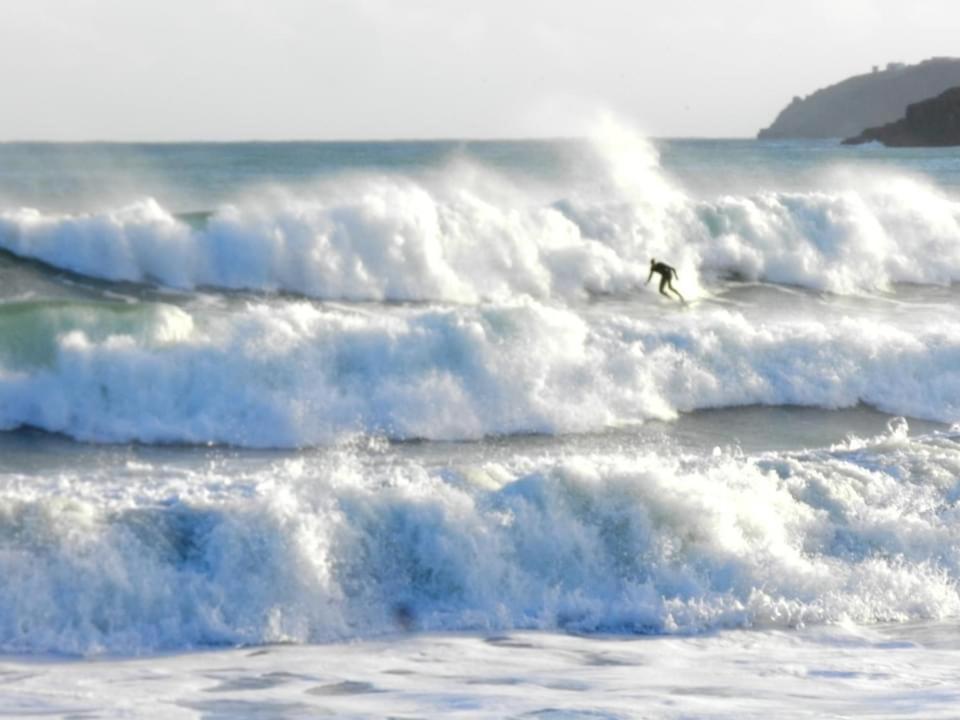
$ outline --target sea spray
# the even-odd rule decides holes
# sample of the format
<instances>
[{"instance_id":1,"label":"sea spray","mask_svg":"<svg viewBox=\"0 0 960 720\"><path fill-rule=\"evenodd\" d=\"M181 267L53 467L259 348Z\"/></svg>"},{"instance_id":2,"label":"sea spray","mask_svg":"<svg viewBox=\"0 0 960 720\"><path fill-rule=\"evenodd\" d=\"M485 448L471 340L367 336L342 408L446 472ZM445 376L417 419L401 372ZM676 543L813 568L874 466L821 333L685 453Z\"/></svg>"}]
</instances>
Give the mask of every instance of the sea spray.
<instances>
[{"instance_id":1,"label":"sea spray","mask_svg":"<svg viewBox=\"0 0 960 720\"><path fill-rule=\"evenodd\" d=\"M152 283L185 289L204 287L296 293L322 299L476 303L525 295L568 302L594 295L629 293L644 283L651 256L667 259L679 269L686 296L697 297L726 278L783 283L848 295L887 290L897 283L949 284L960 278L960 204L922 180L889 173L879 180L850 175L845 187L832 182L830 191L768 191L697 199L666 178L653 145L610 122L597 133L593 146L599 159L595 187L555 188L553 194L462 161L423 176L356 174L293 188L249 192L235 202L214 208L205 223L185 222L151 198L109 211L54 215L26 208L0 211L0 248L90 277Z\"/></svg>"},{"instance_id":2,"label":"sea spray","mask_svg":"<svg viewBox=\"0 0 960 720\"><path fill-rule=\"evenodd\" d=\"M0 648L7 652L140 653L224 644L317 641L397 632L399 607L406 627L434 630L535 628L654 633L688 633L735 627L781 628L845 620L867 622L940 618L959 612L960 546L949 475L959 466L956 438L945 434L909 439L893 433L847 448L789 453L692 455L666 449L613 454L577 454L558 459L520 453L509 460L431 468L412 459L356 455L347 450L268 465L240 459L187 471L150 465L103 468L86 476L69 471L42 494L29 485L5 484L0 511L0 567L7 581L0 588Z\"/></svg>"},{"instance_id":3,"label":"sea spray","mask_svg":"<svg viewBox=\"0 0 960 720\"><path fill-rule=\"evenodd\" d=\"M849 317L826 306L814 306L820 317L758 315L721 306L643 315L581 313L527 299L481 306L399 307L374 313L302 302L239 302L225 309L199 302L181 307L143 304L134 315L96 306L32 308L30 325L0 338L0 428L31 426L89 441L187 443L289 448L329 444L354 433L405 439L455 440L497 435L599 432L614 426L675 417L678 412L758 404L842 408L864 403L897 414L953 423L960 415L960 325L949 319L930 320L921 310L894 320ZM0 314L0 325L18 316L8 303Z\"/></svg>"},{"instance_id":4,"label":"sea spray","mask_svg":"<svg viewBox=\"0 0 960 720\"><path fill-rule=\"evenodd\" d=\"M114 148L68 147L101 164L76 163L90 187L123 185L122 192L77 195L40 161L0 180L40 199L0 208L0 476L0 650L29 653L144 653L251 644L354 639L414 630L467 632L463 647L505 649L514 639L477 637L518 628L656 634L709 633L713 648L743 641L764 664L794 673L793 633L718 633L723 628L791 628L818 623L898 623L958 616L957 474L960 391L956 279L956 173L950 156L733 141L666 141L648 145L615 127L594 143L432 143L155 146L141 150L167 160L156 183L107 171ZM689 305L668 301L644 286L651 256L676 264ZM561 661L574 674L599 660L586 649L604 641L567 637ZM782 639L783 662L752 645L757 637ZM863 172L820 182L838 160ZM250 676L254 683L279 682L302 698L300 680ZM423 648L446 646L449 637L423 634ZM882 630L917 639L915 626ZM667 641L642 644L664 658ZM177 202L162 186L184 185Z\"/></svg>"}]
</instances>

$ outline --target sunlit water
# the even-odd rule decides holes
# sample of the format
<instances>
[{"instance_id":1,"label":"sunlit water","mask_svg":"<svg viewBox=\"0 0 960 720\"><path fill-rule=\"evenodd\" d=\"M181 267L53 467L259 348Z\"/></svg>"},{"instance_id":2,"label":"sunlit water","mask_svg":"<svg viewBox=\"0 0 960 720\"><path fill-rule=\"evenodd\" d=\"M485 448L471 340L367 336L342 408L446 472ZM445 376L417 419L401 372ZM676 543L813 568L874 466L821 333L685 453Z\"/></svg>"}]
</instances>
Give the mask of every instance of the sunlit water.
<instances>
[{"instance_id":1,"label":"sunlit water","mask_svg":"<svg viewBox=\"0 0 960 720\"><path fill-rule=\"evenodd\" d=\"M612 125L584 142L0 146L0 652L0 706L13 715L188 717L459 716L467 717L950 716L956 704L954 622L959 613L960 301L960 152L731 141L644 141ZM660 297L647 279L651 256L675 264L686 303Z\"/></svg>"}]
</instances>

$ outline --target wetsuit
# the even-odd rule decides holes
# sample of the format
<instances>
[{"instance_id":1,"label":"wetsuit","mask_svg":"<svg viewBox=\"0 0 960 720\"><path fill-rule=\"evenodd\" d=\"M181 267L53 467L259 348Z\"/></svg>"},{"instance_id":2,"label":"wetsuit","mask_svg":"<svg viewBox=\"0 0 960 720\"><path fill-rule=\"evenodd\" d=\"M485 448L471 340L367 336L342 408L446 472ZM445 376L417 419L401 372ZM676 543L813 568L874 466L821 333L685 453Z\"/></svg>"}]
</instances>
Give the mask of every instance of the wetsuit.
<instances>
[{"instance_id":1,"label":"wetsuit","mask_svg":"<svg viewBox=\"0 0 960 720\"><path fill-rule=\"evenodd\" d=\"M664 296L669 297L665 289L669 289L683 301L683 297L672 285L672 279L677 278L677 271L673 267L661 262L655 262L651 264L651 268L647 282L648 284L654 273L660 274L661 278L659 292Z\"/></svg>"}]
</instances>

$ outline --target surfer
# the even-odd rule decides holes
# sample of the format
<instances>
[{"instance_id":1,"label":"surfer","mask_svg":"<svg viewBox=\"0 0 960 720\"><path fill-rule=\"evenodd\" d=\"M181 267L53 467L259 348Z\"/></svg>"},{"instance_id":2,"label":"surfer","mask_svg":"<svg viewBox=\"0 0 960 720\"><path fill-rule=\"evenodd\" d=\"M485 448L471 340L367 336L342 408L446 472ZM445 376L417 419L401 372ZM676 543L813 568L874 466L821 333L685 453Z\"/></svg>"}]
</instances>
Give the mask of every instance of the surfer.
<instances>
[{"instance_id":1,"label":"surfer","mask_svg":"<svg viewBox=\"0 0 960 720\"><path fill-rule=\"evenodd\" d=\"M683 297L672 285L672 279L679 278L675 268L662 262L657 262L655 258L650 260L650 272L646 284L648 284L654 273L658 273L661 277L659 291L663 296L670 298L665 289L666 288L673 292L682 302L686 302Z\"/></svg>"}]
</instances>

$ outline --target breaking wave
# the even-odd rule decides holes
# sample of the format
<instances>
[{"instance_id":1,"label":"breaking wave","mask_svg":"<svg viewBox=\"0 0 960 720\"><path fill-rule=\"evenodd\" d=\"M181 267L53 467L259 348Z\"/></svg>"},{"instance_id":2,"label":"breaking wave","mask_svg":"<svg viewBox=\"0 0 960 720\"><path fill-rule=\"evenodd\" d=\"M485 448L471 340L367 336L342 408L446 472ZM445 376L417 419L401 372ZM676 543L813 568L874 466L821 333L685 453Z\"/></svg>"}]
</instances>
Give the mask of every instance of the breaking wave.
<instances>
[{"instance_id":1,"label":"breaking wave","mask_svg":"<svg viewBox=\"0 0 960 720\"><path fill-rule=\"evenodd\" d=\"M329 443L354 433L405 439L472 439L491 435L588 432L704 408L760 404L840 408L865 403L892 413L953 423L960 417L960 326L953 320L893 323L880 319L795 317L752 324L741 312L700 306L699 311L645 319L616 314L588 318L567 309L522 299L505 304L448 308L398 307L389 312L314 305L306 302L248 303L229 312L196 304L183 307L149 303L118 309L106 303L0 305L0 429L32 426L86 440L229 444L256 447L299 447Z\"/></svg>"},{"instance_id":2,"label":"breaking wave","mask_svg":"<svg viewBox=\"0 0 960 720\"><path fill-rule=\"evenodd\" d=\"M190 477L164 482L156 467L125 469L109 480L65 476L40 493L37 477L20 487L8 482L0 506L0 572L0 648L5 652L138 653L226 644L324 641L400 631L532 628L655 633L687 633L737 627L794 627L807 623L901 621L955 616L960 610L960 539L956 505L957 437L947 434L908 440L902 420L886 435L818 451L745 457L730 453L701 457L667 452L570 456L561 460L526 458L433 470L412 460L368 465L349 453L281 461L250 476L237 468L200 465Z\"/></svg>"},{"instance_id":3,"label":"breaking wave","mask_svg":"<svg viewBox=\"0 0 960 720\"><path fill-rule=\"evenodd\" d=\"M178 217L151 198L109 211L51 215L27 207L0 212L0 248L80 274L103 279L155 283L184 290L202 287L296 293L319 299L476 302L525 296L565 301L591 294L624 293L644 283L650 256L667 258L680 269L681 285L693 297L715 281L730 277L802 286L846 295L888 289L895 283L947 284L960 280L960 204L921 181L894 175L848 178L847 189L804 192L761 192L694 200L664 176L652 146L630 137L597 144L607 166L592 191L535 191L477 167L456 166L435 173L432 179L395 176L345 176L297 192L270 189L195 217Z\"/></svg>"}]
</instances>

